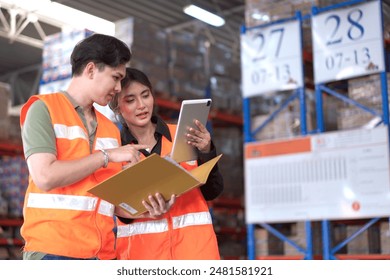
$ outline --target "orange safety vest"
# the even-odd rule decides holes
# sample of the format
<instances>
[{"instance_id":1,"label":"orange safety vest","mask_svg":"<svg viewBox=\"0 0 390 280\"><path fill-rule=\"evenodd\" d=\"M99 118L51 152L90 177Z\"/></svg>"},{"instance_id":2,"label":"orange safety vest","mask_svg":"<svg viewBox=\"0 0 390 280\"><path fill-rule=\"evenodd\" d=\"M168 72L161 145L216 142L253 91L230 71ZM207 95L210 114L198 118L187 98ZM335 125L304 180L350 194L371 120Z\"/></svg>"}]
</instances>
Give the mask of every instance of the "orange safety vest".
<instances>
[{"instance_id":1,"label":"orange safety vest","mask_svg":"<svg viewBox=\"0 0 390 280\"><path fill-rule=\"evenodd\" d=\"M76 258L85 258L112 259L116 258L115 247L115 238L114 205L102 200L87 191L95 185L120 171L122 167L121 163L111 163L105 168L101 168L91 175L76 183L44 192L37 187L30 177L24 203L24 222L21 230L21 234L25 241L24 251L34 251ZM79 116L68 98L61 93L52 94L32 96L23 107L21 111L20 124L24 124L27 112L32 104L39 99L45 103L49 111L56 139L57 160L72 160L84 157L90 154L88 132ZM118 129L112 122L99 112L95 111L98 125L93 146L93 151L105 148L113 148L120 146L120 134Z\"/></svg>"},{"instance_id":2,"label":"orange safety vest","mask_svg":"<svg viewBox=\"0 0 390 280\"><path fill-rule=\"evenodd\" d=\"M175 203L168 213L164 214L160 219L136 219L130 224L124 224L118 220L117 239L117 259L170 260L197 260L220 259L218 245L211 218L208 206L199 188L196 188L184 194L177 198ZM172 143L163 136L161 155L166 155L171 152ZM180 164L189 171L197 166L196 160L193 162ZM172 136L175 135L176 125L168 125Z\"/></svg>"}]
</instances>

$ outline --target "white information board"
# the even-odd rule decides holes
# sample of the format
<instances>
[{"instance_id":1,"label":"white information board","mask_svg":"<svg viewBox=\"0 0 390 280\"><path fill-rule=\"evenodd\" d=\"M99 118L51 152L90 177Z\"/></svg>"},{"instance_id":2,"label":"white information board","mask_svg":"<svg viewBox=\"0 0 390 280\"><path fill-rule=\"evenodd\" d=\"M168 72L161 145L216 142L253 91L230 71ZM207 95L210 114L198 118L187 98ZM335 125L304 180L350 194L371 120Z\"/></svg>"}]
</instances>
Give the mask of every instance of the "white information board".
<instances>
[{"instance_id":1,"label":"white information board","mask_svg":"<svg viewBox=\"0 0 390 280\"><path fill-rule=\"evenodd\" d=\"M316 135L301 137L283 141L246 143L245 148L245 191L246 223L303 221L328 219L330 220L381 217L390 216L390 190L388 128L384 126L376 128L323 133Z\"/></svg>"},{"instance_id":2,"label":"white information board","mask_svg":"<svg viewBox=\"0 0 390 280\"><path fill-rule=\"evenodd\" d=\"M297 20L269 25L265 27L258 27L248 30L241 35L242 92L243 98L259 95L273 91L292 90L303 86L302 52L301 47L301 37L300 22Z\"/></svg>"},{"instance_id":3,"label":"white information board","mask_svg":"<svg viewBox=\"0 0 390 280\"><path fill-rule=\"evenodd\" d=\"M312 32L313 48L314 70L314 77L315 83L322 83L382 72L385 68L384 59L384 51L382 23L381 5L380 1L373 1L351 7L329 11L312 16Z\"/></svg>"}]
</instances>

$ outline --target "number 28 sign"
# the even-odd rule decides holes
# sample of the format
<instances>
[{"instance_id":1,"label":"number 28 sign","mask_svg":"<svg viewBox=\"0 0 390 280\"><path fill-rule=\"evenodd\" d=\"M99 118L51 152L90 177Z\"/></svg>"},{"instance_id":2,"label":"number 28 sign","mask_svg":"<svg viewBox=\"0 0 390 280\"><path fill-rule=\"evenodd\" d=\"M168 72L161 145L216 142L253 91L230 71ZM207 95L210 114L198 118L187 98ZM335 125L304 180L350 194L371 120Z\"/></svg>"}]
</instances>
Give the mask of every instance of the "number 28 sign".
<instances>
[{"instance_id":1,"label":"number 28 sign","mask_svg":"<svg viewBox=\"0 0 390 280\"><path fill-rule=\"evenodd\" d=\"M312 35L314 56L314 73L315 83L321 83L328 82L377 73L384 71L384 53L381 11L381 6L380 1L372 1L342 9L329 11L312 17Z\"/></svg>"},{"instance_id":2,"label":"number 28 sign","mask_svg":"<svg viewBox=\"0 0 390 280\"><path fill-rule=\"evenodd\" d=\"M282 23L277 23L266 26L261 26L250 29L241 35L241 53L242 75L242 87L243 97L249 97L263 94L269 92L295 89L303 86L303 77L300 22L296 20Z\"/></svg>"}]
</instances>

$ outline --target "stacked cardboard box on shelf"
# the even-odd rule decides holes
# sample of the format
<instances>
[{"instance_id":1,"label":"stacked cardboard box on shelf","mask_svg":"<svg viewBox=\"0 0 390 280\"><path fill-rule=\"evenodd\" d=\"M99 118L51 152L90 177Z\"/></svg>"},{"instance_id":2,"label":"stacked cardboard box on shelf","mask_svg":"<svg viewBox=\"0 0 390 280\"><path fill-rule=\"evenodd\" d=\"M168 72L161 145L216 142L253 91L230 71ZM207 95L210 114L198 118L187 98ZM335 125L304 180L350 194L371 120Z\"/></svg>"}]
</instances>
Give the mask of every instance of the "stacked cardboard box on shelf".
<instances>
[{"instance_id":1,"label":"stacked cardboard box on shelf","mask_svg":"<svg viewBox=\"0 0 390 280\"><path fill-rule=\"evenodd\" d=\"M348 80L348 97L365 106L376 111L377 113L382 114L382 98L380 77L379 74L375 74L352 79ZM338 129L349 129L363 127L365 126L375 119L374 115L358 107L343 103L340 107L338 111L337 117ZM389 75L387 80L390 81Z\"/></svg>"},{"instance_id":2,"label":"stacked cardboard box on shelf","mask_svg":"<svg viewBox=\"0 0 390 280\"><path fill-rule=\"evenodd\" d=\"M241 71L240 58L237 58L233 48L229 46L229 47L224 46L220 44L211 44L209 54L210 73L216 76L227 77L235 81L241 80Z\"/></svg>"},{"instance_id":3,"label":"stacked cardboard box on shelf","mask_svg":"<svg viewBox=\"0 0 390 280\"><path fill-rule=\"evenodd\" d=\"M381 243L381 238L380 227L382 227L381 223L373 225L366 230L362 231L362 227L365 222L364 220L352 220L348 221L343 221L333 222L331 226L331 234L332 246L334 247L339 245L343 242L347 242L344 247L339 248L337 252L334 253L337 255L359 255L376 254L380 254L383 249ZM352 235L357 234L356 237Z\"/></svg>"},{"instance_id":4,"label":"stacked cardboard box on shelf","mask_svg":"<svg viewBox=\"0 0 390 280\"><path fill-rule=\"evenodd\" d=\"M244 219L244 209L238 204L234 203L230 204L228 201L225 205L218 204L218 202L215 204L211 203L213 218L213 224L216 232L219 245L220 253L223 259L245 259L247 254L246 251L246 235ZM237 199L236 196L230 200L233 201Z\"/></svg>"},{"instance_id":5,"label":"stacked cardboard box on shelf","mask_svg":"<svg viewBox=\"0 0 390 280\"><path fill-rule=\"evenodd\" d=\"M242 111L242 97L240 84L241 78L241 67L239 59L234 56L234 51L230 48L225 47L221 45L211 45L210 50L209 60L211 80L211 90L213 98L218 105L218 108L224 111L235 114L240 114Z\"/></svg>"},{"instance_id":6,"label":"stacked cardboard box on shelf","mask_svg":"<svg viewBox=\"0 0 390 280\"><path fill-rule=\"evenodd\" d=\"M181 99L204 98L209 90L214 103L214 108L230 113L241 113L242 109L240 83L240 69L238 61L233 56L233 51L221 45L211 44L206 37L201 34L191 34L175 32L169 32L169 63L170 85L170 92L175 96Z\"/></svg>"},{"instance_id":7,"label":"stacked cardboard box on shelf","mask_svg":"<svg viewBox=\"0 0 390 280\"><path fill-rule=\"evenodd\" d=\"M55 92L66 89L70 81L71 73L70 56L76 43L92 34L92 31L85 29L79 30L69 30L46 36L44 43L42 58L42 73L39 90L39 94L45 94Z\"/></svg>"},{"instance_id":8,"label":"stacked cardboard box on shelf","mask_svg":"<svg viewBox=\"0 0 390 280\"><path fill-rule=\"evenodd\" d=\"M259 141L293 137L301 135L300 112L300 103L298 99L292 101L255 135L255 139ZM256 129L266 121L274 111L280 108L281 102L277 101L278 102L270 102L268 108L269 112L267 114L257 115L253 117L251 122L252 130ZM314 101L310 98L306 98L306 122L307 130L310 131L314 128ZM279 101L277 94L274 99ZM309 96L310 92L306 95Z\"/></svg>"},{"instance_id":9,"label":"stacked cardboard box on shelf","mask_svg":"<svg viewBox=\"0 0 390 280\"><path fill-rule=\"evenodd\" d=\"M228 196L238 198L243 195L243 173L242 152L242 148L243 142L241 129L237 127L223 127L221 128L214 128L212 132L212 138L218 153L222 153L223 155L219 162L219 168L222 175L224 179L224 196Z\"/></svg>"},{"instance_id":10,"label":"stacked cardboard box on shelf","mask_svg":"<svg viewBox=\"0 0 390 280\"><path fill-rule=\"evenodd\" d=\"M290 257L303 256L302 252L300 252L293 246L287 242L284 242L274 235L267 230L261 227L255 227L256 253L256 258L263 258L279 256L286 256L286 258ZM276 225L270 225L272 226L287 237L291 241L301 248L306 249L305 226L305 222L296 222L294 223L287 223Z\"/></svg>"},{"instance_id":11,"label":"stacked cardboard box on shelf","mask_svg":"<svg viewBox=\"0 0 390 280\"><path fill-rule=\"evenodd\" d=\"M22 211L25 191L28 184L28 171L26 162L22 156L2 156L0 159L0 179L1 183L0 186L0 190L3 196L8 202L8 206L7 217L22 217Z\"/></svg>"},{"instance_id":12,"label":"stacked cardboard box on shelf","mask_svg":"<svg viewBox=\"0 0 390 280\"><path fill-rule=\"evenodd\" d=\"M271 1L257 0L246 0L245 23L247 27L251 27L260 25L265 23L295 16L296 11L300 11L303 15L310 14L313 6L320 7L324 7L340 3L346 1L340 0L275 0Z\"/></svg>"},{"instance_id":13,"label":"stacked cardboard box on shelf","mask_svg":"<svg viewBox=\"0 0 390 280\"><path fill-rule=\"evenodd\" d=\"M381 222L379 227L380 229L380 243L381 253L384 254L390 254L390 224L387 220L386 222Z\"/></svg>"},{"instance_id":14,"label":"stacked cardboard box on shelf","mask_svg":"<svg viewBox=\"0 0 390 280\"><path fill-rule=\"evenodd\" d=\"M246 27L251 27L260 25L268 22L272 22L284 18L290 18L293 14L293 9L292 5L295 1L280 0L272 1L250 0L246 0L246 10L245 15Z\"/></svg>"},{"instance_id":15,"label":"stacked cardboard box on shelf","mask_svg":"<svg viewBox=\"0 0 390 280\"><path fill-rule=\"evenodd\" d=\"M148 76L155 90L166 92L168 88L168 76L166 67L167 63L166 33L153 24L129 17L115 22L115 36L123 41L131 48L132 56L130 66L141 70Z\"/></svg>"},{"instance_id":16,"label":"stacked cardboard box on shelf","mask_svg":"<svg viewBox=\"0 0 390 280\"><path fill-rule=\"evenodd\" d=\"M289 238L290 240L300 247L305 249L306 247L306 235L305 230L306 230L304 222L298 222L291 224L291 232ZM287 242L284 242L284 255L289 256L294 255L298 255L303 254L300 252L293 246Z\"/></svg>"},{"instance_id":17,"label":"stacked cardboard box on shelf","mask_svg":"<svg viewBox=\"0 0 390 280\"><path fill-rule=\"evenodd\" d=\"M168 68L169 73L170 91L174 96L180 99L189 99L204 98L206 94L206 89L208 85L208 73L206 65L205 55L207 51L206 46L206 39L199 34L193 34L177 32L173 31L169 33L168 40L169 51L168 56L169 63Z\"/></svg>"},{"instance_id":18,"label":"stacked cardboard box on shelf","mask_svg":"<svg viewBox=\"0 0 390 280\"><path fill-rule=\"evenodd\" d=\"M269 233L266 229L260 228L256 228L255 231L255 240L256 244L255 245L256 257L268 256L270 255L269 251L269 240L268 236L272 233Z\"/></svg>"},{"instance_id":19,"label":"stacked cardboard box on shelf","mask_svg":"<svg viewBox=\"0 0 390 280\"><path fill-rule=\"evenodd\" d=\"M14 156L0 154L0 217L5 218L22 217L22 210L23 206L25 189L28 182L28 172L27 165L24 158L18 155ZM10 85L4 83L0 83L0 142L6 144L13 143L11 144L21 143L19 117L20 116L11 114L12 110L11 109L11 89ZM3 227L3 234L0 227L0 237L6 237L6 234L12 229ZM0 247L0 259L2 258ZM11 250L9 249L6 257Z\"/></svg>"},{"instance_id":20,"label":"stacked cardboard box on shelf","mask_svg":"<svg viewBox=\"0 0 390 280\"><path fill-rule=\"evenodd\" d=\"M331 239L334 246L338 245L339 244L344 241L347 237L347 225L342 223L338 223L336 224L332 224L331 235ZM339 254L343 254L347 253L347 249L346 246L343 246L343 247L339 249L337 253Z\"/></svg>"},{"instance_id":21,"label":"stacked cardboard box on shelf","mask_svg":"<svg viewBox=\"0 0 390 280\"><path fill-rule=\"evenodd\" d=\"M372 114L357 107L351 107L349 108L340 108L337 115L338 117L337 121L338 123L338 127L340 130L345 129L361 128L367 126L369 126L370 122L375 121L376 117ZM381 112L381 107L377 106L373 108L378 112Z\"/></svg>"},{"instance_id":22,"label":"stacked cardboard box on shelf","mask_svg":"<svg viewBox=\"0 0 390 280\"><path fill-rule=\"evenodd\" d=\"M0 83L0 140L8 140L9 136L9 134L10 126L8 113L10 104L11 96L10 87L8 84L4 83Z\"/></svg>"},{"instance_id":23,"label":"stacked cardboard box on shelf","mask_svg":"<svg viewBox=\"0 0 390 280\"><path fill-rule=\"evenodd\" d=\"M9 137L10 141L16 144L22 144L21 132L20 121L20 116L18 115L9 115L9 122L10 126Z\"/></svg>"},{"instance_id":24,"label":"stacked cardboard box on shelf","mask_svg":"<svg viewBox=\"0 0 390 280\"><path fill-rule=\"evenodd\" d=\"M16 144L21 142L21 133L19 117L19 113L15 114L14 111L16 111L16 107L11 107L11 88L9 84L4 83L0 83L0 141L7 142L11 142Z\"/></svg>"},{"instance_id":25,"label":"stacked cardboard box on shelf","mask_svg":"<svg viewBox=\"0 0 390 280\"><path fill-rule=\"evenodd\" d=\"M266 1L262 0L246 0L245 24L247 28L261 25L270 22L276 21L280 19L290 18L296 15L299 10L302 16L312 14L312 6L321 7L325 7L343 2L343 0L276 0L272 1L270 0ZM311 24L310 19L303 20L303 28L302 32L303 40L303 48L310 51L312 50Z\"/></svg>"},{"instance_id":26,"label":"stacked cardboard box on shelf","mask_svg":"<svg viewBox=\"0 0 390 280\"><path fill-rule=\"evenodd\" d=\"M150 79L158 97L173 100L194 99L205 98L209 92L214 102L213 108L236 113L241 113L240 69L238 59L233 57L233 50L221 45L211 44L208 39L201 31L193 33L178 31L170 31L162 29L150 23L137 19L127 18L116 22L116 36L130 45L133 55L130 65L146 73Z\"/></svg>"},{"instance_id":27,"label":"stacked cardboard box on shelf","mask_svg":"<svg viewBox=\"0 0 390 280\"><path fill-rule=\"evenodd\" d=\"M347 253L350 254L368 254L369 252L368 232L366 231L365 231L360 234L354 239L347 243ZM348 238L350 236L357 231L361 229L361 225L348 225L347 228L347 234Z\"/></svg>"}]
</instances>

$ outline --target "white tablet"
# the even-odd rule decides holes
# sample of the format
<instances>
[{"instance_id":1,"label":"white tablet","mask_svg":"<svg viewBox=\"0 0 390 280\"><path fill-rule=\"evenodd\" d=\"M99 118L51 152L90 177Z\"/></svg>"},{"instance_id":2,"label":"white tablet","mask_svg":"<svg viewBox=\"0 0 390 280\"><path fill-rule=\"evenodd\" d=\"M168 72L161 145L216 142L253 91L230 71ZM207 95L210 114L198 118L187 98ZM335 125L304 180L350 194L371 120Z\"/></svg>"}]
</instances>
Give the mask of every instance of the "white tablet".
<instances>
[{"instance_id":1,"label":"white tablet","mask_svg":"<svg viewBox=\"0 0 390 280\"><path fill-rule=\"evenodd\" d=\"M190 127L197 129L197 127L194 123L194 119L198 120L206 127L212 101L211 99L195 99L193 100L186 100L182 101L180 112L178 120L176 133L174 138L173 145L170 157L174 160L179 163L184 161L188 161L197 159L196 149L187 143L186 132L187 134L187 128Z\"/></svg>"}]
</instances>

